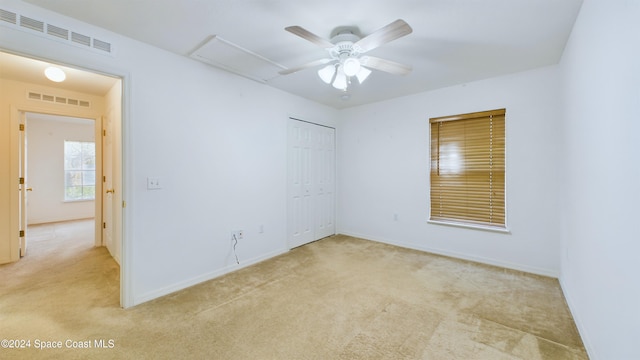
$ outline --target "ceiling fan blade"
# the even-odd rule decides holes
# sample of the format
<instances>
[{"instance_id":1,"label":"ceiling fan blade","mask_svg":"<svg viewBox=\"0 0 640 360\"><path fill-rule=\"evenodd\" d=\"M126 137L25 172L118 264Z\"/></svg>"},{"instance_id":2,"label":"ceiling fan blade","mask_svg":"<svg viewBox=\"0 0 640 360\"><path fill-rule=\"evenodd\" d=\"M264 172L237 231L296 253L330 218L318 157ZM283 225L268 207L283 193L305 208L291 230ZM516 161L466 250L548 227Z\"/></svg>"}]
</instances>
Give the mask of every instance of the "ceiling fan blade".
<instances>
[{"instance_id":1,"label":"ceiling fan blade","mask_svg":"<svg viewBox=\"0 0 640 360\"><path fill-rule=\"evenodd\" d=\"M294 68L291 68L279 71L279 74L283 75L287 75L301 70L321 65L326 64L334 60L330 59L319 59Z\"/></svg>"},{"instance_id":2,"label":"ceiling fan blade","mask_svg":"<svg viewBox=\"0 0 640 360\"><path fill-rule=\"evenodd\" d=\"M409 34L412 32L412 28L402 19L398 19L369 35L361 39L354 44L354 49L360 53L364 53L376 48L384 44Z\"/></svg>"},{"instance_id":3,"label":"ceiling fan blade","mask_svg":"<svg viewBox=\"0 0 640 360\"><path fill-rule=\"evenodd\" d=\"M405 75L409 74L412 70L411 66L375 57L368 56L364 56L360 59L362 66L396 75Z\"/></svg>"},{"instance_id":4,"label":"ceiling fan blade","mask_svg":"<svg viewBox=\"0 0 640 360\"><path fill-rule=\"evenodd\" d=\"M335 45L328 41L318 36L299 26L290 26L285 28L285 30L291 33L309 41L321 47L326 48L331 48Z\"/></svg>"}]
</instances>

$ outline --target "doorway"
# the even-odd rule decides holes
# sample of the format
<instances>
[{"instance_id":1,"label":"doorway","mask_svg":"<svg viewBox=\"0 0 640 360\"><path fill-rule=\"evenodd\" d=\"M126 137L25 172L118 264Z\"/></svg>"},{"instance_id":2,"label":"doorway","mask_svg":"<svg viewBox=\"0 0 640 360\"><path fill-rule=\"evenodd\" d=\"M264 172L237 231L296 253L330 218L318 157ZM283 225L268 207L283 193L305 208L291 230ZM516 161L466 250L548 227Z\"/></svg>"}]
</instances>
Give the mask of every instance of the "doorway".
<instances>
[{"instance_id":1,"label":"doorway","mask_svg":"<svg viewBox=\"0 0 640 360\"><path fill-rule=\"evenodd\" d=\"M7 206L6 228L3 223L0 241L0 259L3 263L20 261L20 255L29 254L22 242L27 239L24 232L29 217L27 197L43 189L29 184L27 169L28 165L26 148L28 117L36 114L72 118L89 118L93 123L93 132L95 136L95 183L79 190L83 193L94 191L94 241L96 246L106 246L117 263L121 263L123 204L123 157L122 148L123 78L116 77L58 64L52 64L63 69L68 74L66 82L55 84L45 79L39 80L45 67L53 65L46 61L0 51L0 82L3 92L2 104L7 107L9 116L3 126L6 130L7 152L3 150L0 154L10 169L0 193L0 197ZM103 167L103 139L107 133L110 139L109 156L109 167ZM126 287L123 280L125 269L121 267L120 302L125 307L129 302L123 291ZM104 222L105 216L104 204L107 200L110 204L108 222ZM59 202L64 202L64 184L56 197ZM109 247L104 239L106 228L110 236ZM66 179L60 169L59 178ZM109 177L109 187L104 186Z\"/></svg>"},{"instance_id":2,"label":"doorway","mask_svg":"<svg viewBox=\"0 0 640 360\"><path fill-rule=\"evenodd\" d=\"M41 113L28 112L24 114L25 122L24 130L26 163L25 169L26 203L24 214L26 222L24 245L21 249L21 258L27 254L26 245L31 243L33 239L40 238L41 231L31 232L36 228L41 229L46 227L41 225L83 220L84 228L86 228L87 220L91 220L92 228L96 230L97 209L101 200L96 190L96 181L99 171L100 160L96 145L101 145L96 140L96 135L100 131L95 119L80 118ZM83 234L82 240L90 245L98 246L102 245L94 230L91 234Z\"/></svg>"}]
</instances>

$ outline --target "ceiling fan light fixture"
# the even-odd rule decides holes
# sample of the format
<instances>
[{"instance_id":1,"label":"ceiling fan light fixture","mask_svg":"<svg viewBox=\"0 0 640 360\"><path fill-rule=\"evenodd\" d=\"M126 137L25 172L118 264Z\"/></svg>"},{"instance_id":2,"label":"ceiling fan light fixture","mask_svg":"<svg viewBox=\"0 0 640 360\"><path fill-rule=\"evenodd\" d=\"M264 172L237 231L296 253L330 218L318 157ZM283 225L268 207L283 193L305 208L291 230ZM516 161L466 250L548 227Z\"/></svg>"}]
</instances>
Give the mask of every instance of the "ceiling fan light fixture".
<instances>
[{"instance_id":1,"label":"ceiling fan light fixture","mask_svg":"<svg viewBox=\"0 0 640 360\"><path fill-rule=\"evenodd\" d=\"M349 77L357 75L361 69L361 65L359 60L356 58L350 57L352 58L347 58L344 62L343 66L343 70L346 76L350 76Z\"/></svg>"},{"instance_id":2,"label":"ceiling fan light fixture","mask_svg":"<svg viewBox=\"0 0 640 360\"><path fill-rule=\"evenodd\" d=\"M337 71L336 74L335 79L332 85L335 88L341 90L346 90L346 89L348 85L347 81L347 77L342 68L342 66L339 66Z\"/></svg>"},{"instance_id":3,"label":"ceiling fan light fixture","mask_svg":"<svg viewBox=\"0 0 640 360\"><path fill-rule=\"evenodd\" d=\"M51 66L46 68L44 72L46 77L50 80L54 82L63 82L66 78L66 74L61 68Z\"/></svg>"},{"instance_id":4,"label":"ceiling fan light fixture","mask_svg":"<svg viewBox=\"0 0 640 360\"><path fill-rule=\"evenodd\" d=\"M331 84L332 81L336 72L336 67L332 64L330 64L326 66L317 71L319 77L327 84Z\"/></svg>"},{"instance_id":5,"label":"ceiling fan light fixture","mask_svg":"<svg viewBox=\"0 0 640 360\"><path fill-rule=\"evenodd\" d=\"M287 75L304 69L325 66L316 72L322 81L340 90L347 91L348 86L352 84L352 78L356 77L361 85L367 79L373 70L381 71L396 75L405 75L411 72L412 68L406 65L383 59L366 55L360 56L383 45L411 33L412 29L404 20L399 19L363 37L356 27L340 27L333 31L331 40L324 39L299 26L288 26L285 30L327 50L329 57L309 62L295 68L278 71L282 75ZM324 65L332 62L332 65Z\"/></svg>"},{"instance_id":6,"label":"ceiling fan light fixture","mask_svg":"<svg viewBox=\"0 0 640 360\"><path fill-rule=\"evenodd\" d=\"M356 75L357 78L360 84L362 84L368 77L370 75L372 71L364 67L361 67L359 71Z\"/></svg>"}]
</instances>

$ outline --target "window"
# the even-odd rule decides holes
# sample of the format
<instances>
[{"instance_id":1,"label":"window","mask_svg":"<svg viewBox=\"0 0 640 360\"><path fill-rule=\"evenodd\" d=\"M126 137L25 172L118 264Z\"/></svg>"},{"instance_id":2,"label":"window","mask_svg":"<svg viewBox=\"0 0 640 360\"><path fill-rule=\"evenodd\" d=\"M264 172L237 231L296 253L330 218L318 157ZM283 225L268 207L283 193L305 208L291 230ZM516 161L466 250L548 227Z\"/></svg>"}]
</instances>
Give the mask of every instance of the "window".
<instances>
[{"instance_id":1,"label":"window","mask_svg":"<svg viewBox=\"0 0 640 360\"><path fill-rule=\"evenodd\" d=\"M505 229L505 109L435 118L430 119L430 146L431 156L430 179L430 220L447 223L471 225L493 228Z\"/></svg>"},{"instance_id":2,"label":"window","mask_svg":"<svg viewBox=\"0 0 640 360\"><path fill-rule=\"evenodd\" d=\"M64 197L65 201L95 200L95 142L64 141L64 168L65 182Z\"/></svg>"}]
</instances>

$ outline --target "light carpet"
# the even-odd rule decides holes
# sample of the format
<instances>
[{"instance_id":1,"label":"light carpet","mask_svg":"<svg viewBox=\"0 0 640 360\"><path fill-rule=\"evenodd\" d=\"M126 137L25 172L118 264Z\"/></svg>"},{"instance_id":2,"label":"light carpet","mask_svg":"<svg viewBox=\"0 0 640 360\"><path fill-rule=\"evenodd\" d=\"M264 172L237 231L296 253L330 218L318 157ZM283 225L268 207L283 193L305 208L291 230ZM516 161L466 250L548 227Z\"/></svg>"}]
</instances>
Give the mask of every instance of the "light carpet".
<instances>
[{"instance_id":1,"label":"light carpet","mask_svg":"<svg viewBox=\"0 0 640 360\"><path fill-rule=\"evenodd\" d=\"M30 347L21 349L0 348L0 358L87 359L490 359L587 359L586 353L556 279L469 262L340 235L320 240L258 264L127 310L119 309L119 269L105 248L93 248L92 222L49 224L36 231L27 257L17 263L0 266L0 339L30 340ZM35 341L63 342L61 349L35 349ZM78 234L84 233L91 240L79 241Z\"/></svg>"}]
</instances>

